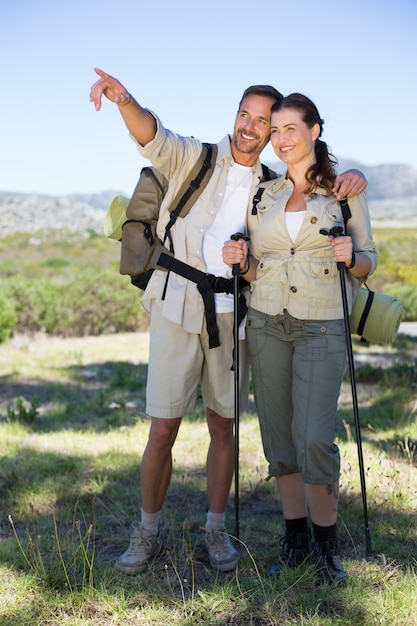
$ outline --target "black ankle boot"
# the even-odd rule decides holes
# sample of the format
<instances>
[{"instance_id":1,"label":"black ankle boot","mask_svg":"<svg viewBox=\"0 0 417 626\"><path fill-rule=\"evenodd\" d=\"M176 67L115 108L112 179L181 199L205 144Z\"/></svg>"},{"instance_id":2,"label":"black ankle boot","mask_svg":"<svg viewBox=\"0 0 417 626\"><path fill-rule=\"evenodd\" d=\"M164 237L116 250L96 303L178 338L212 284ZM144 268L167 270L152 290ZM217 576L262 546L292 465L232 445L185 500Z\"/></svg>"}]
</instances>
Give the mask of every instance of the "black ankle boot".
<instances>
[{"instance_id":1,"label":"black ankle boot","mask_svg":"<svg viewBox=\"0 0 417 626\"><path fill-rule=\"evenodd\" d=\"M306 560L311 554L311 547L309 533L305 531L299 532L287 532L286 535L279 541L282 548L281 554L277 562L270 567L269 574L272 576L279 576L283 568L287 567L292 568L296 567Z\"/></svg>"},{"instance_id":2,"label":"black ankle boot","mask_svg":"<svg viewBox=\"0 0 417 626\"><path fill-rule=\"evenodd\" d=\"M338 554L338 547L337 540L331 540L327 541L314 543L314 555L319 576L324 583L329 584L341 584L346 583L348 579L348 575L344 569L340 558Z\"/></svg>"}]
</instances>

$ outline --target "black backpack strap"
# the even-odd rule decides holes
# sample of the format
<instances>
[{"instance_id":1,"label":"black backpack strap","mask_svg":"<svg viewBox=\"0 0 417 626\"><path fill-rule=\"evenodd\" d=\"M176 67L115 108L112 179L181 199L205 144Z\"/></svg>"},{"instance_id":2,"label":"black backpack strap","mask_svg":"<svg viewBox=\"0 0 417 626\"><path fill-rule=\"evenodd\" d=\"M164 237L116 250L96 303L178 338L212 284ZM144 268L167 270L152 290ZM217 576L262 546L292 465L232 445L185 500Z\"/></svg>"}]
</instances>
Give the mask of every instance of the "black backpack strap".
<instances>
[{"instance_id":1,"label":"black backpack strap","mask_svg":"<svg viewBox=\"0 0 417 626\"><path fill-rule=\"evenodd\" d=\"M374 292L368 288L366 284L364 285L368 291L367 299L360 319L358 325L356 333L361 337L361 341L363 340L363 336L364 327L368 317L374 297Z\"/></svg>"},{"instance_id":2,"label":"black backpack strap","mask_svg":"<svg viewBox=\"0 0 417 626\"><path fill-rule=\"evenodd\" d=\"M205 311L207 329L209 337L209 349L220 346L220 339L216 319L216 315L214 293L233 293L233 278L229 279L208 274L189 265L179 260L162 250L157 261L157 266L176 273L195 283L202 297L204 305ZM240 293L239 302L239 325L244 318L247 312L246 298ZM242 288L250 283L240 278L240 287Z\"/></svg>"},{"instance_id":3,"label":"black backpack strap","mask_svg":"<svg viewBox=\"0 0 417 626\"><path fill-rule=\"evenodd\" d=\"M348 201L346 197L339 201L339 204L341 208L344 222L344 234L348 233L347 232L347 223L348 221L351 217L352 216Z\"/></svg>"},{"instance_id":4,"label":"black backpack strap","mask_svg":"<svg viewBox=\"0 0 417 626\"><path fill-rule=\"evenodd\" d=\"M262 177L260 181L262 184L262 182L266 182L274 179L278 177L277 173L269 168L269 167L262 163L261 162L262 170Z\"/></svg>"},{"instance_id":5,"label":"black backpack strap","mask_svg":"<svg viewBox=\"0 0 417 626\"><path fill-rule=\"evenodd\" d=\"M252 209L251 214L253 215L257 215L257 206L260 201L262 197L262 195L265 189L264 187L259 187L256 193L253 198Z\"/></svg>"},{"instance_id":6,"label":"black backpack strap","mask_svg":"<svg viewBox=\"0 0 417 626\"><path fill-rule=\"evenodd\" d=\"M269 181L277 178L278 177L277 173L269 168L265 164L261 163L262 169L262 176L260 180L260 183ZM252 215L257 215L257 206L261 199L264 189L263 187L260 187L253 198L252 211L251 210Z\"/></svg>"},{"instance_id":7,"label":"black backpack strap","mask_svg":"<svg viewBox=\"0 0 417 626\"><path fill-rule=\"evenodd\" d=\"M164 242L169 236L171 252L173 251L172 242L169 232L178 217L185 217L191 208L192 204L187 204L195 192L199 190L204 181L205 183L199 194L201 194L209 179L205 180L207 172L212 168L217 154L217 147L215 144L203 143L202 151L200 156L183 185L179 193L180 197L175 199L173 203L174 209L170 210L171 214L170 219L165 229ZM183 191L185 185L187 188ZM193 203L196 201L193 197Z\"/></svg>"}]
</instances>

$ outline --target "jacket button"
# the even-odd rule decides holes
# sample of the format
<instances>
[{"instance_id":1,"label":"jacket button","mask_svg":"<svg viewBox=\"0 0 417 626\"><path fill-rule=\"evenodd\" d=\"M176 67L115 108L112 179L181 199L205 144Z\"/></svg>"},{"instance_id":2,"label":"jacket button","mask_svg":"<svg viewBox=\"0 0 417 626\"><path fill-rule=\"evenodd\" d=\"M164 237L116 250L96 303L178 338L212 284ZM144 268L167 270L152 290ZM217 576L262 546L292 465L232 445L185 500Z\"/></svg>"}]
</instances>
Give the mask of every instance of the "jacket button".
<instances>
[{"instance_id":1,"label":"jacket button","mask_svg":"<svg viewBox=\"0 0 417 626\"><path fill-rule=\"evenodd\" d=\"M295 253L295 249L293 246L290 251L291 255L294 255Z\"/></svg>"},{"instance_id":2,"label":"jacket button","mask_svg":"<svg viewBox=\"0 0 417 626\"><path fill-rule=\"evenodd\" d=\"M325 275L329 274L329 270L327 267L324 271L324 274L327 274Z\"/></svg>"},{"instance_id":3,"label":"jacket button","mask_svg":"<svg viewBox=\"0 0 417 626\"><path fill-rule=\"evenodd\" d=\"M316 224L318 220L318 218L316 217L312 217L310 221L311 224Z\"/></svg>"},{"instance_id":4,"label":"jacket button","mask_svg":"<svg viewBox=\"0 0 417 626\"><path fill-rule=\"evenodd\" d=\"M297 291L297 287L295 286L291 286L290 288L291 292L296 293Z\"/></svg>"}]
</instances>

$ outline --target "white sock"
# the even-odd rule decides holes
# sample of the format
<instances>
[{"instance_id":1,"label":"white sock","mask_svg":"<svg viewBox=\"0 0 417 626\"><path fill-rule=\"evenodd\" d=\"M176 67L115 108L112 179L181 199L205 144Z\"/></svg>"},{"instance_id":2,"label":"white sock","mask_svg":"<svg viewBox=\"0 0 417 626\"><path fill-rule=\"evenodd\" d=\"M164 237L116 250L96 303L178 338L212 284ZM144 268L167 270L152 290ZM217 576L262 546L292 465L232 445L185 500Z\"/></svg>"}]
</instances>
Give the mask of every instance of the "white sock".
<instances>
[{"instance_id":1,"label":"white sock","mask_svg":"<svg viewBox=\"0 0 417 626\"><path fill-rule=\"evenodd\" d=\"M159 532L159 523L161 515L161 511L154 513L148 513L141 509L141 522L144 529L151 536L158 536Z\"/></svg>"},{"instance_id":2,"label":"white sock","mask_svg":"<svg viewBox=\"0 0 417 626\"><path fill-rule=\"evenodd\" d=\"M215 513L208 511L206 524L205 529L208 530L223 530L225 527L225 518L226 514L225 512L221 513Z\"/></svg>"}]
</instances>

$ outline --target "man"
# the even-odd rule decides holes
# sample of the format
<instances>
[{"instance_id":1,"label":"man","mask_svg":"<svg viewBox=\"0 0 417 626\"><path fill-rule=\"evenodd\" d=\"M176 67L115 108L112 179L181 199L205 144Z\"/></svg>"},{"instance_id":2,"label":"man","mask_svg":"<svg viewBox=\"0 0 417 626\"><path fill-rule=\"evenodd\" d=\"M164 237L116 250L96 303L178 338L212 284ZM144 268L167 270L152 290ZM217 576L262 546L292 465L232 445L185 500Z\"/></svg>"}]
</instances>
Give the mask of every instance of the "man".
<instances>
[{"instance_id":1,"label":"man","mask_svg":"<svg viewBox=\"0 0 417 626\"><path fill-rule=\"evenodd\" d=\"M163 503L172 473L172 450L183 415L193 410L200 381L210 438L207 459L207 479L208 511L205 529L205 542L211 565L220 572L235 569L240 559L225 530L225 512L233 475L233 459L234 375L230 368L233 348L233 297L225 294L215 295L217 319L221 343L217 348L209 349L202 300L195 284L176 274L155 270L141 301L150 313L150 352L148 374L146 411L151 417L151 427L141 466L141 523L134 527L128 548L115 563L125 573L136 573L144 570L148 562L160 549L159 524ZM251 86L244 92L235 120L233 135L224 137L217 145L216 163L207 186L186 217L177 220L171 231L176 258L200 270L219 276L230 276L229 270L222 260L222 243L234 233L246 231L246 207L263 175L259 157L270 138L270 106L283 97L273 86ZM142 156L147 158L171 181L161 207L157 232L162 239L169 216L168 207L200 155L202 143L193 137L184 138L164 128L157 116L141 106L118 80L96 68L99 79L91 88L90 99L99 111L103 95L117 105L124 121ZM340 197L355 195L364 189L366 182L357 174L350 172L339 177L335 187ZM243 344L240 353L242 372L248 372ZM248 380L243 373L240 378L243 389Z\"/></svg>"}]
</instances>

